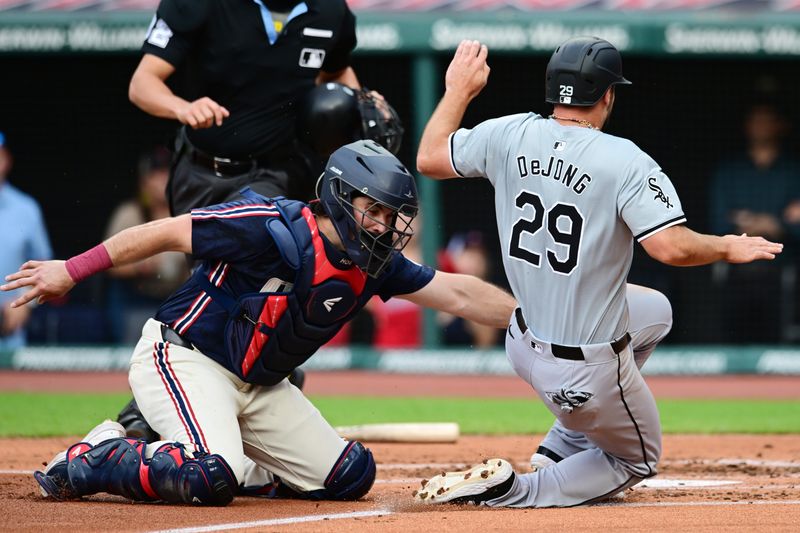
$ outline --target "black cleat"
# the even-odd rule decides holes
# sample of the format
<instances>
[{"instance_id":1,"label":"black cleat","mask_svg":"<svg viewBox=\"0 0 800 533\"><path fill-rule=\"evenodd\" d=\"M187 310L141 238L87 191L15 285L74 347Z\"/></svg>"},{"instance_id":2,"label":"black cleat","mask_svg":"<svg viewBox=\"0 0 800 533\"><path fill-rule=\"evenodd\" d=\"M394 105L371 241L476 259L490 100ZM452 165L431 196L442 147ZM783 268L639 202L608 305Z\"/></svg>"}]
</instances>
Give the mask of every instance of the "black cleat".
<instances>
[{"instance_id":1,"label":"black cleat","mask_svg":"<svg viewBox=\"0 0 800 533\"><path fill-rule=\"evenodd\" d=\"M305 379L305 375L304 371L296 367L288 376L289 382L302 391Z\"/></svg>"},{"instance_id":2,"label":"black cleat","mask_svg":"<svg viewBox=\"0 0 800 533\"><path fill-rule=\"evenodd\" d=\"M160 435L152 429L145 419L138 407L135 399L131 399L131 401L122 409L118 415L117 420L125 429L128 437L136 439L144 439L147 443L152 443L160 440Z\"/></svg>"}]
</instances>

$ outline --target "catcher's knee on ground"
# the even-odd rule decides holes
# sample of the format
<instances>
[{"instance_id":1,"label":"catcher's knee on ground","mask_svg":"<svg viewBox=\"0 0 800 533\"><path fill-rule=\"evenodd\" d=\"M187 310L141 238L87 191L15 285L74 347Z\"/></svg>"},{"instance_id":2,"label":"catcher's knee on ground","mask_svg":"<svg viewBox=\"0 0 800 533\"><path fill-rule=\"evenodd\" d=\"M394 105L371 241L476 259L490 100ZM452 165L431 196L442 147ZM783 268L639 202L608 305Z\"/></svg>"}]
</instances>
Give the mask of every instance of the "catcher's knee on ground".
<instances>
[{"instance_id":1,"label":"catcher's knee on ground","mask_svg":"<svg viewBox=\"0 0 800 533\"><path fill-rule=\"evenodd\" d=\"M363 446L360 442L354 441L348 443L324 481L324 488L306 492L297 491L280 482L272 495L279 497L290 497L317 500L356 500L367 494L373 485L376 475L376 466L371 451Z\"/></svg>"},{"instance_id":2,"label":"catcher's knee on ground","mask_svg":"<svg viewBox=\"0 0 800 533\"><path fill-rule=\"evenodd\" d=\"M150 501L161 500L172 503L190 503L204 505L226 505L232 501L237 489L237 482L225 460L220 455L206 455L195 459L188 455L182 446L176 443L162 443L148 459L146 442L125 438L115 438L103 442L94 447L86 443L79 443L71 447L67 453L69 483L76 497L101 492L105 492L139 501Z\"/></svg>"}]
</instances>

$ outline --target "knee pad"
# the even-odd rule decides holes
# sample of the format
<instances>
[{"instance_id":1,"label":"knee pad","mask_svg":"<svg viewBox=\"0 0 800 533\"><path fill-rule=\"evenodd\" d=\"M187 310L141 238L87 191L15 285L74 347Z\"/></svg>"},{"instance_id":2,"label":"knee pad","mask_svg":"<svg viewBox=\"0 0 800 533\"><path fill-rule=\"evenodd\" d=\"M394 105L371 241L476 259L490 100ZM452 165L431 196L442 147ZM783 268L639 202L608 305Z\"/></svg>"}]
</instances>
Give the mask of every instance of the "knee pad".
<instances>
[{"instance_id":1,"label":"knee pad","mask_svg":"<svg viewBox=\"0 0 800 533\"><path fill-rule=\"evenodd\" d=\"M225 506L232 501L236 493L238 483L227 462L219 455L211 454L196 458L187 458L183 446L173 444L163 444L148 462L148 480L154 492L163 500L173 503L189 503L216 506Z\"/></svg>"},{"instance_id":2,"label":"knee pad","mask_svg":"<svg viewBox=\"0 0 800 533\"><path fill-rule=\"evenodd\" d=\"M116 437L93 447L86 443L80 443L67 450L69 482L79 496L105 492L138 501L149 501L162 500L172 503L191 503L205 505L226 505L234 499L237 483L235 477L222 457L218 455L207 455L200 458L188 458L182 445L177 443L161 445L149 460L145 458L146 441Z\"/></svg>"},{"instance_id":3,"label":"knee pad","mask_svg":"<svg viewBox=\"0 0 800 533\"><path fill-rule=\"evenodd\" d=\"M374 482L376 474L376 467L372 453L359 442L353 441L348 443L324 482L324 489L306 493L307 497L311 499L344 500L356 500L367 494Z\"/></svg>"}]
</instances>

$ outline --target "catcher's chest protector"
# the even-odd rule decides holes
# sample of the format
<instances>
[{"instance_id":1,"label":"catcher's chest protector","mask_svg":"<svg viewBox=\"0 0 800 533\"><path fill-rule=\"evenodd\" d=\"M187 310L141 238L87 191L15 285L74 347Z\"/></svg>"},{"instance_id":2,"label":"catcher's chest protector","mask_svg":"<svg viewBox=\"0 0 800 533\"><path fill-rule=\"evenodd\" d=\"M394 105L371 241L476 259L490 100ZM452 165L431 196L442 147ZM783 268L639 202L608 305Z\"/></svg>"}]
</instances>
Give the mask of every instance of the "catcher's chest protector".
<instances>
[{"instance_id":1,"label":"catcher's chest protector","mask_svg":"<svg viewBox=\"0 0 800 533\"><path fill-rule=\"evenodd\" d=\"M364 305L371 295L365 293L366 275L355 265L343 270L333 266L326 255L324 243L311 210L303 204L282 199L272 200L282 216L269 219L267 229L285 261L296 273L293 287L286 292L250 293L234 297L209 283L205 276L196 276L208 294L228 311L229 317L225 327L226 346L231 369L244 381L262 385L275 385L283 379L295 368L303 363L322 345L332 338L353 314Z\"/></svg>"}]
</instances>

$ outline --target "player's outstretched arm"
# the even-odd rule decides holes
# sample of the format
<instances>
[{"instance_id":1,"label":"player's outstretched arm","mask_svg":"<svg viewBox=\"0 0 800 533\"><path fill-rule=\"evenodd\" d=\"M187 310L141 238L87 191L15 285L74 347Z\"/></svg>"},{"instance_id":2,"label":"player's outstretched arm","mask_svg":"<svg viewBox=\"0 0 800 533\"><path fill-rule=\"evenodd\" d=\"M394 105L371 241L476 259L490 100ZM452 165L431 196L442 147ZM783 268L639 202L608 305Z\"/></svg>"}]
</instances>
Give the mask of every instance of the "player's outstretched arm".
<instances>
[{"instance_id":1,"label":"player's outstretched arm","mask_svg":"<svg viewBox=\"0 0 800 533\"><path fill-rule=\"evenodd\" d=\"M759 260L772 260L783 250L783 244L769 241L761 237L752 237L745 234L720 236L708 235L698 233L682 225L667 228L640 242L649 255L660 262L675 266L696 266L708 264L718 261L725 261L731 263L747 263Z\"/></svg>"},{"instance_id":2,"label":"player's outstretched arm","mask_svg":"<svg viewBox=\"0 0 800 533\"><path fill-rule=\"evenodd\" d=\"M170 63L152 54L145 54L134 72L129 85L129 100L144 111L152 115L163 118L175 119L195 129L208 127L215 125L220 126L225 118L229 117L229 111L210 98L203 97L191 102L177 96L172 91L166 84L166 79L174 73L175 69Z\"/></svg>"},{"instance_id":3,"label":"player's outstretched arm","mask_svg":"<svg viewBox=\"0 0 800 533\"><path fill-rule=\"evenodd\" d=\"M460 43L449 66L445 76L445 94L425 127L418 150L417 159L418 172L435 179L444 179L458 177L451 164L448 143L449 135L457 129L469 104L480 92L487 83L490 69L487 63L488 49L477 41L465 41Z\"/></svg>"},{"instance_id":4,"label":"player's outstretched arm","mask_svg":"<svg viewBox=\"0 0 800 533\"><path fill-rule=\"evenodd\" d=\"M436 271L434 278L424 287L416 292L398 297L411 301L420 305L459 316L471 321L501 329L507 327L511 316L517 306L517 302L511 294L474 276Z\"/></svg>"},{"instance_id":5,"label":"player's outstretched arm","mask_svg":"<svg viewBox=\"0 0 800 533\"><path fill-rule=\"evenodd\" d=\"M40 303L63 296L80 281L98 272L109 269L113 266L121 266L142 260L165 251L176 251L191 254L191 218L188 214L177 217L162 219L126 229L115 235L92 249L66 261L55 260L49 261L29 261L22 265L18 272L8 275L5 279L8 283L0 286L0 290L9 291L24 287L30 287L28 291L11 303L12 307L19 307L35 299Z\"/></svg>"}]
</instances>

